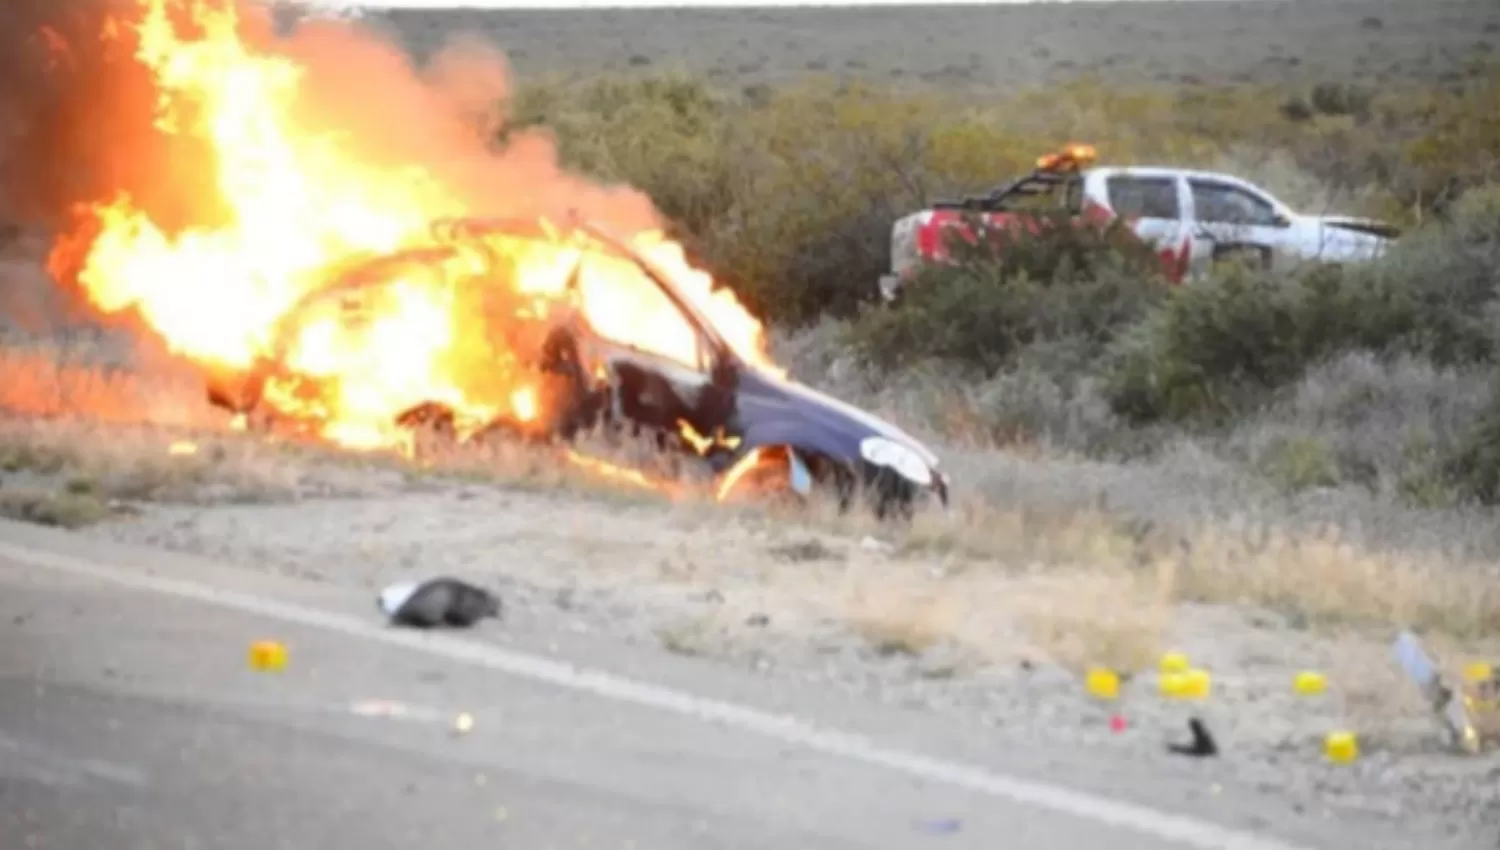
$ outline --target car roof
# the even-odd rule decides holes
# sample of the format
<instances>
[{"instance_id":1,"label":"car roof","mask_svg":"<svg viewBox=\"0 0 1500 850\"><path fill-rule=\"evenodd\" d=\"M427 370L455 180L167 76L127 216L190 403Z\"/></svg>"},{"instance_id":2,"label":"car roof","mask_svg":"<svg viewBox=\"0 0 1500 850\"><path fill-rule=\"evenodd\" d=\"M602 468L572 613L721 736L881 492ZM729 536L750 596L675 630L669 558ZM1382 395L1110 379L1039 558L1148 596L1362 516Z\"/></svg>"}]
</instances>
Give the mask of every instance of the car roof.
<instances>
[{"instance_id":1,"label":"car roof","mask_svg":"<svg viewBox=\"0 0 1500 850\"><path fill-rule=\"evenodd\" d=\"M464 216L436 220L430 224L431 244L356 259L342 268L339 282L333 289L356 287L378 280L384 270L410 262L427 262L449 258L459 249L454 244L465 239L482 239L487 236L554 241L560 236L583 237L591 251L632 262L645 273L687 317L698 332L706 335L720 352L733 352L733 348L701 308L683 293L676 280L657 266L653 260L631 246L628 241L597 222L573 213L559 221L545 216L491 217Z\"/></svg>"},{"instance_id":2,"label":"car roof","mask_svg":"<svg viewBox=\"0 0 1500 850\"><path fill-rule=\"evenodd\" d=\"M1160 165L1131 165L1127 166L1098 166L1088 169L1088 173L1098 173L1107 177L1116 175L1150 177L1185 177L1191 179L1203 179L1248 186L1254 186L1249 181L1224 172Z\"/></svg>"}]
</instances>

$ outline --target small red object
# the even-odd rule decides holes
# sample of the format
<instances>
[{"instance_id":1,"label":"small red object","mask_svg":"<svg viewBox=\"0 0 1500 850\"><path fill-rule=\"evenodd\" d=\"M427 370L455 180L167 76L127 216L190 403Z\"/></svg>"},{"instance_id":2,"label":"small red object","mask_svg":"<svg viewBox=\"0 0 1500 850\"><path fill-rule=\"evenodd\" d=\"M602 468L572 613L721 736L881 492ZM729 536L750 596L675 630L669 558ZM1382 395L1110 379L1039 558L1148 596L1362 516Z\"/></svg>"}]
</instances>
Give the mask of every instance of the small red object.
<instances>
[{"instance_id":1,"label":"small red object","mask_svg":"<svg viewBox=\"0 0 1500 850\"><path fill-rule=\"evenodd\" d=\"M1122 716L1117 714L1110 717L1109 724L1111 730L1117 733L1125 731L1127 724L1127 720Z\"/></svg>"}]
</instances>

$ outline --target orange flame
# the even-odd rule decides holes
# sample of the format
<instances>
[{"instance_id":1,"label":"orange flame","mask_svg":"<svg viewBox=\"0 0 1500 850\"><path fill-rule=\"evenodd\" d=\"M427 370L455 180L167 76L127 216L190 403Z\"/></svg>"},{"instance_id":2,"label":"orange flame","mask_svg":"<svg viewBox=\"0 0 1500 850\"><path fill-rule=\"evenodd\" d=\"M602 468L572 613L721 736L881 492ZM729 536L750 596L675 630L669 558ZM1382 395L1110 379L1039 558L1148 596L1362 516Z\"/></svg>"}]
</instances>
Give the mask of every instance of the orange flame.
<instances>
[{"instance_id":1,"label":"orange flame","mask_svg":"<svg viewBox=\"0 0 1500 850\"><path fill-rule=\"evenodd\" d=\"M296 106L311 69L286 55L246 44L235 5L218 0L139 0L133 21L108 23L110 33L133 32L138 40L135 57L150 72L156 86L156 127L163 133L205 141L214 153L212 174L199 175L202 193L219 201L228 214L170 233L124 193L92 206L78 235L58 242L49 265L59 278L71 267L91 301L106 313L134 310L174 350L216 375L266 375L260 399L282 417L306 422L323 437L346 447L400 447L399 413L427 401L443 404L471 426L505 416L524 422L540 418L543 395L526 367L526 326L557 308L574 306L600 336L701 368L698 340L683 316L631 263L563 237L519 240L437 233L433 222L481 215L463 187L422 161L399 167L361 157L351 133L311 128ZM681 246L654 231L629 237L701 310L740 357L771 370L763 328L729 292L689 263ZM428 249L433 255L401 266L359 293L357 316L350 317L337 274L367 257ZM566 288L576 266L580 290L573 304Z\"/></svg>"}]
</instances>

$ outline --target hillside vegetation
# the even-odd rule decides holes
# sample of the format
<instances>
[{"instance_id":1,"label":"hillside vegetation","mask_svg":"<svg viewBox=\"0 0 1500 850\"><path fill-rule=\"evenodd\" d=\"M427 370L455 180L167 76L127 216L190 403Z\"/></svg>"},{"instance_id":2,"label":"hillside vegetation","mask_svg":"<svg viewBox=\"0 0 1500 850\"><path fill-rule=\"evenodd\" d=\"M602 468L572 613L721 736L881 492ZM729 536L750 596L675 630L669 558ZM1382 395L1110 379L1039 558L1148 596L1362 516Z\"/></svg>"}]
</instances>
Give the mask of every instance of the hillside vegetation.
<instances>
[{"instance_id":1,"label":"hillside vegetation","mask_svg":"<svg viewBox=\"0 0 1500 850\"><path fill-rule=\"evenodd\" d=\"M1290 490L1350 486L1426 508L1500 500L1500 395L1486 405L1496 354L1496 286L1500 279L1500 160L1500 68L1476 67L1467 79L1444 86L1324 84L1291 91L1261 87L1113 87L1098 79L977 99L812 78L790 87L721 91L700 80L674 74L533 83L510 103L511 127L548 125L573 167L645 189L703 263L773 323L792 333L803 377L817 384L840 375L846 392L923 385L925 398L900 400L904 412L951 439L1036 445L1114 459L1149 457L1182 433L1210 437L1220 451ZM1376 265L1309 269L1287 279L1236 270L1191 287L1172 287L1108 239L1089 245L1065 238L927 273L898 310L875 309L873 281L887 268L889 226L896 217L938 198L977 192L1029 169L1038 154L1071 140L1089 141L1107 161L1224 168L1260 183L1301 209L1377 215L1408 229L1399 249Z\"/></svg>"}]
</instances>

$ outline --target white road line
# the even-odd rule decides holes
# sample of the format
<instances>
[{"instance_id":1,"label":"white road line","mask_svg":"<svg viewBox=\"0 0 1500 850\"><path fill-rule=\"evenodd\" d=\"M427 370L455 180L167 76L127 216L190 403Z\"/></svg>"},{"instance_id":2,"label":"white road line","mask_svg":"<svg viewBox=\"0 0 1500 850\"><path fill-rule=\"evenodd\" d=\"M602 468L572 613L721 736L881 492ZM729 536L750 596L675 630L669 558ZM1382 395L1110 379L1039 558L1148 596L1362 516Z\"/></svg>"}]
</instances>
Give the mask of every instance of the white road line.
<instances>
[{"instance_id":1,"label":"white road line","mask_svg":"<svg viewBox=\"0 0 1500 850\"><path fill-rule=\"evenodd\" d=\"M1076 818L1112 825L1202 850L1306 850L1271 838L1260 837L1203 821L1040 782L1005 775L979 767L885 747L862 736L819 727L790 715L779 715L618 676L605 672L449 636L391 629L362 619L116 567L109 567L64 555L0 543L0 556L31 565L309 627L467 663L615 701L634 704L726 726L845 759L886 768L923 780L1051 810Z\"/></svg>"},{"instance_id":2,"label":"white road line","mask_svg":"<svg viewBox=\"0 0 1500 850\"><path fill-rule=\"evenodd\" d=\"M76 758L59 753L47 747L13 738L0 731L0 751L6 754L0 761L5 764L7 770L14 768L21 777L52 784L74 787L80 784L79 777L89 777L137 787L147 784L146 774L135 767L91 759Z\"/></svg>"}]
</instances>

